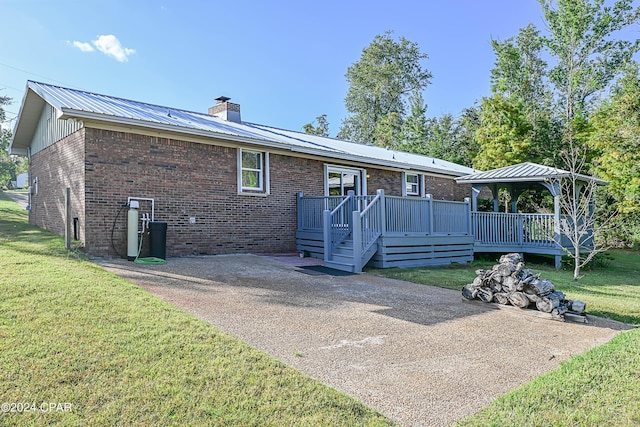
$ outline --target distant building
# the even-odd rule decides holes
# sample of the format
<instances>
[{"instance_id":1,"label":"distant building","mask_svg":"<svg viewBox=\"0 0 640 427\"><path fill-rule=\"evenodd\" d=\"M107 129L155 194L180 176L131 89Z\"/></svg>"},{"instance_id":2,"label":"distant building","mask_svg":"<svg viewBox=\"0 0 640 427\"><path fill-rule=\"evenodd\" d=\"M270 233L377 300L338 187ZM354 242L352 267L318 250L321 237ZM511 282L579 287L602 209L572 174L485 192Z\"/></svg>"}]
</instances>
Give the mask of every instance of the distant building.
<instances>
[{"instance_id":1,"label":"distant building","mask_svg":"<svg viewBox=\"0 0 640 427\"><path fill-rule=\"evenodd\" d=\"M20 189L24 188L28 186L28 173L22 173L16 176L15 187Z\"/></svg>"}]
</instances>

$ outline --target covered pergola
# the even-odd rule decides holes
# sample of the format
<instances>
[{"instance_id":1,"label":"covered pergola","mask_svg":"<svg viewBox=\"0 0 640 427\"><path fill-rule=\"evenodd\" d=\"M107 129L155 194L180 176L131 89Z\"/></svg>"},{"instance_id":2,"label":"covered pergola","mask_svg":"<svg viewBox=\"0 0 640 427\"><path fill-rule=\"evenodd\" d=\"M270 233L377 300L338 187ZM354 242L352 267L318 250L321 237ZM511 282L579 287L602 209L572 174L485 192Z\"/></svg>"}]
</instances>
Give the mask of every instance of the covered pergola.
<instances>
[{"instance_id":1,"label":"covered pergola","mask_svg":"<svg viewBox=\"0 0 640 427\"><path fill-rule=\"evenodd\" d=\"M569 242L560 233L561 206L560 202L561 192L561 181L573 175L568 171L533 163L519 164L456 178L457 184L472 184L472 197L471 204L473 229L475 242L474 247L475 252L516 252L554 255L556 267L560 267L561 259ZM520 197L526 190L547 189L553 197L554 203L553 214L527 213L519 213L517 208ZM478 212L478 196L486 186L492 191L493 201L493 212ZM511 213L499 213L499 191L503 188L509 193L511 200ZM577 174L578 186L594 181L599 185L606 185L607 182L591 176Z\"/></svg>"}]
</instances>

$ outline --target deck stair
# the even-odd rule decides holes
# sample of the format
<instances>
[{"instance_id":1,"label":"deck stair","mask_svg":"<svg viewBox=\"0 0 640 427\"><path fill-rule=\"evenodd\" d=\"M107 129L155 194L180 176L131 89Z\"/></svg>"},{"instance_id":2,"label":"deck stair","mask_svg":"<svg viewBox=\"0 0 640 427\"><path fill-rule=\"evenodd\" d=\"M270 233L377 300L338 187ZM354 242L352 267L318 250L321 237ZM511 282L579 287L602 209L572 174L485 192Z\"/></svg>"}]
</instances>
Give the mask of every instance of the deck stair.
<instances>
[{"instance_id":1,"label":"deck stair","mask_svg":"<svg viewBox=\"0 0 640 427\"><path fill-rule=\"evenodd\" d=\"M378 246L376 241L361 256L361 261L357 263L354 259L354 254L353 239L347 239L341 243L338 247L333 250L331 260L325 260L324 265L327 267L349 272L353 272L357 273L362 271L362 266L366 265L376 253ZM356 265L361 265L359 272Z\"/></svg>"}]
</instances>

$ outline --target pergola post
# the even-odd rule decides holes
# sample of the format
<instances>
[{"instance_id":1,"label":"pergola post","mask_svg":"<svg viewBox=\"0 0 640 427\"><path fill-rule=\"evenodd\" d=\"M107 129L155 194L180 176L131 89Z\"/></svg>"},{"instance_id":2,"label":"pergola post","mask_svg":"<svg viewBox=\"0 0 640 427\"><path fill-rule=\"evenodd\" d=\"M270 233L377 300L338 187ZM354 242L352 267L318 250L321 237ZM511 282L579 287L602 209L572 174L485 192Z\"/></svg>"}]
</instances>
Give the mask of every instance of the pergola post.
<instances>
[{"instance_id":1,"label":"pergola post","mask_svg":"<svg viewBox=\"0 0 640 427\"><path fill-rule=\"evenodd\" d=\"M472 209L470 210L474 212L478 210L477 207L477 199L480 193L484 187L485 186L484 184L480 186L474 185L472 187L471 208Z\"/></svg>"},{"instance_id":2,"label":"pergola post","mask_svg":"<svg viewBox=\"0 0 640 427\"><path fill-rule=\"evenodd\" d=\"M541 184L550 191L554 198L554 240L559 247L561 244L560 219L561 208L560 207L560 200L561 194L559 181L557 180L551 183L547 182ZM560 270L561 266L562 255L555 255L555 268Z\"/></svg>"},{"instance_id":3,"label":"pergola post","mask_svg":"<svg viewBox=\"0 0 640 427\"><path fill-rule=\"evenodd\" d=\"M498 185L496 184L492 184L491 187L492 192L493 196L493 211L495 212L499 212L499 198Z\"/></svg>"}]
</instances>

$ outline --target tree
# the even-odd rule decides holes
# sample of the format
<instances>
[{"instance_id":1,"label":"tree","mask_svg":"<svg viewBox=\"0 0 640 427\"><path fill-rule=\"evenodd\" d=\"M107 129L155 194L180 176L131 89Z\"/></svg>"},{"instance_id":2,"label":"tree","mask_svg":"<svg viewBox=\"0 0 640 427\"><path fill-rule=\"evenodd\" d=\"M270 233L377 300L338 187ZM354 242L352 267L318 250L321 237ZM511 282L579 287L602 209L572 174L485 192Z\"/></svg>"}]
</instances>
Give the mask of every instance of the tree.
<instances>
[{"instance_id":1,"label":"tree","mask_svg":"<svg viewBox=\"0 0 640 427\"><path fill-rule=\"evenodd\" d=\"M617 0L613 6L604 6L605 0L538 0L542 7L545 21L549 34L543 38L545 46L557 63L551 70L549 76L552 83L555 87L559 102L562 108L565 128L570 128L575 117L586 117L590 111L588 100L599 92L607 88L636 52L640 51L640 41L614 40L613 34L637 22L640 18L640 8L632 8L632 0ZM571 136L571 132L565 133Z\"/></svg>"},{"instance_id":2,"label":"tree","mask_svg":"<svg viewBox=\"0 0 640 427\"><path fill-rule=\"evenodd\" d=\"M480 109L480 125L476 132L476 138L480 148L478 153L473 162L473 166L481 170L486 170L503 167L531 160L531 148L530 133L532 128L524 109L522 103L506 98L499 93L491 97L483 99Z\"/></svg>"},{"instance_id":3,"label":"tree","mask_svg":"<svg viewBox=\"0 0 640 427\"><path fill-rule=\"evenodd\" d=\"M397 122L389 115L394 112L402 123L405 119L407 96L422 91L429 84L432 74L420 63L428 57L421 52L417 44L402 37L397 41L392 38L392 33L388 31L381 35L377 35L371 44L363 50L360 59L349 67L346 74L349 87L345 100L345 105L349 116L343 120L338 137L360 143L379 143L375 136L388 135L385 129L383 133L377 124L382 120L386 121L382 128L388 129L390 121Z\"/></svg>"},{"instance_id":4,"label":"tree","mask_svg":"<svg viewBox=\"0 0 640 427\"><path fill-rule=\"evenodd\" d=\"M313 122L303 125L303 129L306 134L317 135L327 137L329 136L329 124L327 120L327 114L323 114L315 118L315 122L318 124L314 126Z\"/></svg>"},{"instance_id":5,"label":"tree","mask_svg":"<svg viewBox=\"0 0 640 427\"><path fill-rule=\"evenodd\" d=\"M20 162L13 156L9 156L8 149L12 134L11 131L3 126L6 120L6 116L3 106L11 104L12 100L11 98L4 96L0 96L0 187L11 187L11 181L16 180L16 170L17 166Z\"/></svg>"},{"instance_id":6,"label":"tree","mask_svg":"<svg viewBox=\"0 0 640 427\"><path fill-rule=\"evenodd\" d=\"M589 137L589 145L594 152L593 163L597 164L601 177L611 182L607 189L610 196L610 202L617 204L620 211L617 227L620 232L617 236L622 242L636 245L640 243L640 80L638 64L634 63L614 89L612 97L601 106L593 115L591 119L592 132Z\"/></svg>"},{"instance_id":7,"label":"tree","mask_svg":"<svg viewBox=\"0 0 640 427\"><path fill-rule=\"evenodd\" d=\"M480 108L474 104L474 106L464 109L457 120L458 125L457 138L455 146L449 160L456 163L470 167L472 167L473 162L479 151L480 147L476 138L476 133L480 126Z\"/></svg>"},{"instance_id":8,"label":"tree","mask_svg":"<svg viewBox=\"0 0 640 427\"><path fill-rule=\"evenodd\" d=\"M376 124L373 136L377 146L379 146L391 149L399 149L403 139L403 123L399 113L394 110L386 115L379 118Z\"/></svg>"},{"instance_id":9,"label":"tree","mask_svg":"<svg viewBox=\"0 0 640 427\"><path fill-rule=\"evenodd\" d=\"M454 116L450 114L445 114L439 118L432 118L427 121L427 140L425 143L424 154L445 160L449 160L454 157L454 153L457 140L458 126Z\"/></svg>"},{"instance_id":10,"label":"tree","mask_svg":"<svg viewBox=\"0 0 640 427\"><path fill-rule=\"evenodd\" d=\"M543 40L533 24L529 24L527 27L520 29L518 35L501 42L492 39L492 45L496 58L494 66L491 72L491 84L492 92L521 103L530 119L534 122L540 113L550 110L552 95L547 84L548 64L542 58Z\"/></svg>"},{"instance_id":11,"label":"tree","mask_svg":"<svg viewBox=\"0 0 640 427\"><path fill-rule=\"evenodd\" d=\"M420 153L421 154L428 136L427 133L427 123L426 114L427 108L421 91L416 91L409 97L409 103L410 113L403 123L404 139L404 144L401 148L406 151Z\"/></svg>"},{"instance_id":12,"label":"tree","mask_svg":"<svg viewBox=\"0 0 640 427\"><path fill-rule=\"evenodd\" d=\"M552 104L553 95L547 80L548 76L548 65L542 58L543 40L535 26L531 24L519 31L518 35L501 42L493 39L492 46L496 57L494 67L491 72L491 85L493 96L483 100L480 109L481 122L477 134L480 149L474 161L474 166L484 169L509 165L525 161L531 161L553 165L555 156L561 147L562 135L553 113Z\"/></svg>"},{"instance_id":13,"label":"tree","mask_svg":"<svg viewBox=\"0 0 640 427\"><path fill-rule=\"evenodd\" d=\"M562 159L567 167L568 176L557 180L560 191L559 204L562 215L559 224L559 232L570 242L564 248L568 256L573 259L574 265L573 279L578 280L581 269L592 260L595 255L605 251L609 248L602 236L617 214L616 210L601 214L605 211L597 211L593 205L599 185L595 179L585 179L583 172L586 168L587 148L573 144L561 153Z\"/></svg>"}]
</instances>

